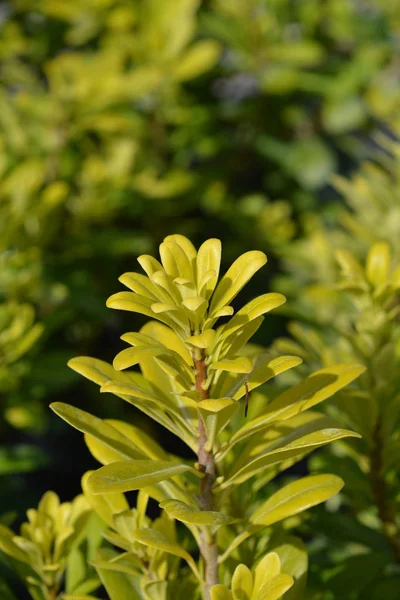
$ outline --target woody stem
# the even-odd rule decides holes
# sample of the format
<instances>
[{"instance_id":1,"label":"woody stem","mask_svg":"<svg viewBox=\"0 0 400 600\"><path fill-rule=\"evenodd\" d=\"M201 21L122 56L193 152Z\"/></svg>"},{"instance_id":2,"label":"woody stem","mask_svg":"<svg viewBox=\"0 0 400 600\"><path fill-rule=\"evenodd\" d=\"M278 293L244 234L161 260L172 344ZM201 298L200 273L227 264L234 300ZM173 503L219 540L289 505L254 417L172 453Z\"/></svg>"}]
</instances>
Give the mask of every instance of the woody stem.
<instances>
[{"instance_id":1,"label":"woody stem","mask_svg":"<svg viewBox=\"0 0 400 600\"><path fill-rule=\"evenodd\" d=\"M201 510L207 511L215 509L215 500L212 488L216 478L216 469L214 456L212 450L206 449L207 439L207 434L204 421L199 413L199 435L198 458L199 465L205 475L200 484L199 505ZM216 535L211 533L206 527L201 531L200 538L200 551L205 567L205 583L204 596L205 600L211 600L210 589L213 585L218 584L218 550L217 546ZM209 398L208 390L204 389L204 385L207 379L207 369L203 350L194 359L196 383L196 390L200 392L202 401Z\"/></svg>"}]
</instances>

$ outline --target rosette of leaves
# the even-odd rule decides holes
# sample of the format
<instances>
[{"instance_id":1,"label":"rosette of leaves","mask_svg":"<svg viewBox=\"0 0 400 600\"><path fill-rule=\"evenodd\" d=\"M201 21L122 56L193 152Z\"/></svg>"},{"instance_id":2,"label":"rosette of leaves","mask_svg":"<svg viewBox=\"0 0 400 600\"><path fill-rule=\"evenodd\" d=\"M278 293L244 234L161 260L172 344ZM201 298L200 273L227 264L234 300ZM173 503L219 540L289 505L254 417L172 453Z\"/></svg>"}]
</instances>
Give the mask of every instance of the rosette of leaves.
<instances>
[{"instance_id":1,"label":"rosette of leaves","mask_svg":"<svg viewBox=\"0 0 400 600\"><path fill-rule=\"evenodd\" d=\"M107 503L118 494L140 489L156 501L169 518L184 523L193 537L182 542L179 555L191 567L197 590L193 597L210 598L210 589L223 577L232 574L231 563L243 547L260 549L269 527L331 497L343 486L341 479L332 475L304 478L288 484L264 501L257 501L253 489L261 488L277 474L300 460L314 449L341 438L359 436L350 430L338 427L337 422L311 409L359 376L365 368L353 362L322 370L274 398L263 398L260 410L249 420L244 420L244 409L250 393L281 373L300 364L301 360L294 356L276 356L248 343L263 321L263 315L284 303L282 294L267 293L252 300L235 313L231 303L250 278L268 261L260 251L247 252L237 259L220 279L221 245L218 239L209 239L197 250L185 236L171 235L160 246L161 262L146 254L137 260L146 274L126 273L119 280L132 291L119 292L108 298L107 305L115 309L137 312L152 319L138 332L130 332L122 336L129 346L117 355L112 366L100 360L86 357L73 359L69 366L101 386L101 391L115 394L142 411L181 439L193 453L193 460L184 460L165 451L136 426L122 422L102 420L78 408L58 402L51 407L59 416L84 433L90 451L104 465L85 479L85 487L92 499ZM173 534L163 531L163 536L143 518L138 529L136 516L128 527L129 535L142 545L176 555ZM153 582L165 587L168 598L174 584L165 571L151 574ZM137 546L130 543L125 559L136 566ZM118 502L111 510L114 520L127 509ZM139 598L151 597L143 590L147 580L141 579ZM253 554L251 565L266 551ZM199 565L193 558L198 552L200 556ZM141 372L131 369L139 364Z\"/></svg>"},{"instance_id":2,"label":"rosette of leaves","mask_svg":"<svg viewBox=\"0 0 400 600\"><path fill-rule=\"evenodd\" d=\"M48 491L42 498L37 509L29 509L27 513L28 521L22 523L19 535L0 523L0 549L5 555L9 564L23 582L33 600L77 599L99 587L100 581L87 565L80 563L81 568L71 576L67 573L67 590L73 592L72 596L61 592L64 576L75 551L85 534L89 518L92 513L90 506L82 495L78 496L70 503L60 503L58 496L53 492ZM13 600L14 596L10 593L4 597ZM75 570L78 565L76 561L72 566ZM4 582L4 590L8 589Z\"/></svg>"},{"instance_id":3,"label":"rosette of leaves","mask_svg":"<svg viewBox=\"0 0 400 600\"><path fill-rule=\"evenodd\" d=\"M243 564L238 565L233 574L232 581L231 592L226 586L219 584L211 588L211 600L277 600L282 597L284 593L292 587L293 583L293 578L287 574L281 573L281 563L277 553L271 552L262 559L257 566L253 575L249 568Z\"/></svg>"},{"instance_id":4,"label":"rosette of leaves","mask_svg":"<svg viewBox=\"0 0 400 600\"><path fill-rule=\"evenodd\" d=\"M400 267L388 244L382 242L371 246L364 264L347 250L337 251L337 257L342 273L339 283L333 288L326 286L325 292L335 297L336 315L331 327L313 327L308 324L293 323L290 329L296 341L283 340L277 343L278 350L299 351L307 363L317 367L322 365L326 367L336 362L357 360L369 369L358 379L352 389L342 390L328 411L345 426L355 428L363 437L355 442L342 441L332 452L325 452L311 460L311 469L315 472L333 469L346 481L341 511L334 514L315 513L316 522L312 521L311 526L325 533L325 542L328 546L319 586L334 599L355 598L357 593L368 600L381 597L397 599L400 579L399 468L400 434L400 358L399 345L400 329L399 310L400 288Z\"/></svg>"}]
</instances>

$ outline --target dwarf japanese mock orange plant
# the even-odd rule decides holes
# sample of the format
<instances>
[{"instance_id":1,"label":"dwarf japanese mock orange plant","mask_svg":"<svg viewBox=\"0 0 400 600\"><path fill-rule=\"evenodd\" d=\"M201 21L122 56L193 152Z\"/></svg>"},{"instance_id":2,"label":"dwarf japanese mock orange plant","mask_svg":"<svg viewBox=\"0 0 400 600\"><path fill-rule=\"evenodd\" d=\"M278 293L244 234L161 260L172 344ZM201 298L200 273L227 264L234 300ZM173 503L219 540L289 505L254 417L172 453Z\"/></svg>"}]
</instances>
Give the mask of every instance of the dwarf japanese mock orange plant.
<instances>
[{"instance_id":1,"label":"dwarf japanese mock orange plant","mask_svg":"<svg viewBox=\"0 0 400 600\"><path fill-rule=\"evenodd\" d=\"M206 600L250 600L299 599L303 596L308 559L301 541L288 534L297 514L335 495L344 484L339 477L325 473L296 479L278 488L270 480L315 449L332 441L359 434L340 428L333 419L314 410L315 406L351 382L365 370L359 364L342 364L321 370L275 397L265 396L260 388L274 377L302 362L296 356L277 356L248 342L261 325L265 314L286 302L283 295L269 292L254 299L235 313L231 302L268 259L261 251L251 251L240 256L220 279L221 243L216 239L206 240L198 250L182 235L169 235L160 246L161 262L146 254L137 259L146 274L126 273L119 279L130 291L117 292L106 303L112 309L136 312L151 318L139 332L128 332L121 337L128 345L115 358L112 366L96 358L81 357L70 360L71 367L109 392L125 400L180 438L194 454L190 461L172 455L136 425L116 420L103 420L68 404L56 403L51 406L58 415L83 433L90 452L104 466L83 476L82 485L86 500L105 522L104 538L112 545L99 551L94 564L111 600L166 600L170 598L202 598ZM146 513L149 497L159 503L161 516L152 521ZM124 492L139 490L136 507L130 508ZM245 419L245 406L251 396L249 416Z\"/></svg>"}]
</instances>

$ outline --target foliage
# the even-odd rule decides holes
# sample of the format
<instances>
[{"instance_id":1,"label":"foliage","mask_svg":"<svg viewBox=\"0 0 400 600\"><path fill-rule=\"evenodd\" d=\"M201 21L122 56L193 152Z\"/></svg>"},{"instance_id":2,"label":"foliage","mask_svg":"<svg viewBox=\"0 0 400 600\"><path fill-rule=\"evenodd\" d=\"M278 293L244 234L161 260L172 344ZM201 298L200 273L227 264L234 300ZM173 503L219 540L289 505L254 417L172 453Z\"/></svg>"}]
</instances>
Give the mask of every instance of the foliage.
<instances>
[{"instance_id":1,"label":"foliage","mask_svg":"<svg viewBox=\"0 0 400 600\"><path fill-rule=\"evenodd\" d=\"M73 359L72 367L103 386L128 385L128 371L107 365L118 350L117 337L126 327L126 315L106 310L103 300L113 289L115 273L130 270L133 257L153 251L171 228L200 244L208 237L221 237L224 244L223 268L249 247L268 252L271 262L268 278L290 301L276 308L266 327L256 331L258 317L253 319L255 338L237 357L221 358L223 367L245 368L283 330L288 316L291 339L280 339L267 354L266 365L280 353L300 356L305 362L270 379L267 388L252 389L248 399L244 383L248 374L210 369L212 377L244 378L238 392L245 394L213 415L201 408L208 435L221 441L219 469L223 477L240 469L257 446L258 437L273 422L268 406L291 389L298 398L316 388L311 405L336 394L334 403L325 402L325 415L362 434L362 439L346 439L298 464L277 482L269 471L234 486L234 492L222 491L221 514L245 520L218 527L221 585L237 595L233 574L240 563L256 570L258 559L276 551L284 574L294 576L295 584L284 596L294 600L307 571L306 553L299 540L286 534L292 528L307 541L311 564L306 597L312 600L397 600L399 583L398 534L398 366L397 267L400 263L399 230L399 100L399 3L374 0L230 0L101 0L12 0L0 10L0 512L35 506L46 486L71 499L80 487L77 471L96 468L81 455L75 438L49 416L48 403L55 401L62 415L80 426L81 412L69 413L64 405L81 397L80 408L104 417L84 425L102 432L101 443L88 431L84 436L94 456L104 464L105 440L123 443L113 429L126 418L135 424L128 437L140 453L130 458L192 465L198 398L163 393L163 408L151 401L146 387L140 401L121 393L136 409L111 403L65 367L71 356L93 354L100 359ZM182 393L191 364L180 373L174 391L169 386L175 359L158 353L165 345L163 324L143 324L143 314L129 313L129 329L152 339L149 350L134 345L118 358L120 367L137 357L137 365L153 363L167 390ZM98 576L110 597L121 584L127 596L141 593L131 579L105 567L120 555L104 543L99 550L97 526L72 552L73 568L67 568L67 593L76 588L70 574L83 572L97 551ZM178 568L184 559L135 543L160 580L168 574L169 594L195 597L193 570ZM132 518L172 536L175 544L197 560L195 542L164 515L159 521L153 500L142 489ZM287 498L295 490L306 506L320 478L331 471L347 483L339 496L307 513L287 515L293 508ZM107 535L123 537L101 506L102 494L92 494L84 477L85 494L109 527ZM158 502L178 500L188 506L165 505L192 519L197 499L168 496ZM255 277L243 291L243 304L264 292L266 281ZM263 527L234 547L253 514L263 514ZM340 389L357 371L342 371L340 365L351 361L368 369L350 388ZM10 600L12 578L0 560L0 596ZM195 489L197 476L189 470L153 487L186 481ZM386 285L375 280L376 260L387 275ZM328 494L338 485L334 476L323 481ZM165 593L161 584L146 593L159 599ZM137 568L133 577L145 585L147 573ZM168 290L152 304L169 304ZM13 519L7 512L0 520L7 527ZM178 302L180 310L189 318L190 308ZM278 514L273 506L286 498ZM227 423L238 401L243 404ZM108 460L122 458L108 450ZM249 421L242 421L248 403ZM221 418L226 428L217 435ZM242 566L238 574L250 580ZM175 433L186 438L183 447ZM187 289L182 282L174 293Z\"/></svg>"},{"instance_id":2,"label":"foliage","mask_svg":"<svg viewBox=\"0 0 400 600\"><path fill-rule=\"evenodd\" d=\"M74 559L79 551L77 547L85 536L85 532L91 512L90 507L82 495L75 498L73 502L60 504L58 496L52 492L46 492L40 502L37 510L29 509L27 513L28 521L21 525L20 535L16 535L6 526L0 524L0 548L5 554L10 564L18 575L24 582L33 600L54 600L59 597L59 593L66 569L70 567L75 571L72 575L67 572L67 591L71 591L78 595L89 593L99 587L100 582L95 576L90 577L90 567L86 566L81 573L76 569L77 565ZM72 598L67 594L62 594L63 599ZM6 598L12 600L11 591Z\"/></svg>"},{"instance_id":3,"label":"foliage","mask_svg":"<svg viewBox=\"0 0 400 600\"><path fill-rule=\"evenodd\" d=\"M160 246L161 263L149 255L140 256L138 260L146 274L126 273L119 279L131 292L119 292L108 298L107 305L113 309L137 312L153 319L144 325L139 333L129 332L121 337L130 346L117 354L112 365L87 357L72 359L69 366L101 386L101 391L115 394L145 413L182 440L192 453L192 460L185 460L167 452L136 426L118 420L102 420L76 407L61 403L51 405L57 414L84 434L87 445L102 467L85 475L82 488L88 501L110 528L103 536L125 552L104 554L95 565L112 600L123 600L127 584L133 598L169 598L173 591L190 586L193 598L228 593L227 588L214 586L232 572L232 565L252 551L251 566L257 559L268 540L288 545L292 554L297 550L285 538L285 528L264 530L334 496L342 488L342 480L334 475L309 476L288 484L262 502L256 493L277 475L300 460L314 449L335 440L359 436L350 430L338 428L336 421L311 409L359 376L365 369L356 363L347 363L322 370L274 398L258 397L260 409L245 423L238 409L248 394L277 375L300 364L301 360L293 356L276 356L248 343L267 313L286 301L282 294L270 293L255 298L234 314L231 303L244 286L266 262L266 256L260 251L247 252L236 260L219 281L221 247L220 240L208 239L198 250L182 235L167 236ZM263 593L266 599L279 598L294 582L295 597L301 597L304 581L304 568L296 579L297 561L290 565L289 573L280 575L278 554L268 554L264 576L263 560L257 568L254 593ZM157 501L163 513L153 524L145 514L149 497ZM174 521L182 522L192 535L178 541ZM130 509L124 493L140 489L136 508ZM198 565L189 550L198 547L202 562ZM168 555L183 559L190 569L183 567ZM218 318L232 317L217 327ZM106 578L109 571L113 574L112 585ZM132 370L138 364L142 372Z\"/></svg>"},{"instance_id":4,"label":"foliage","mask_svg":"<svg viewBox=\"0 0 400 600\"><path fill-rule=\"evenodd\" d=\"M304 285L304 257L308 256L307 285L303 293L296 293L297 310L293 312L299 320L288 325L294 340L282 339L277 341L276 348L281 351L298 353L312 368L328 367L338 361L358 361L367 367L367 372L358 379L352 389L340 391L334 404L326 409L345 426L353 428L363 436L355 443L344 442L332 452L325 452L311 460L310 467L313 472L331 470L342 477L346 483L341 502L328 517L321 512L309 525L324 534L324 561L316 575L316 598L378 598L384 589L387 598L396 598L399 573L400 530L398 520L399 487L397 449L400 429L398 388L399 384L399 272L398 237L395 233L398 209L398 173L395 157L399 147L392 145L393 156L385 159L385 170L379 165L368 165L350 181L340 181L350 207L341 211L341 218L337 227L327 230L321 221L298 244L303 251L290 253L290 269L299 273L298 285Z\"/></svg>"}]
</instances>

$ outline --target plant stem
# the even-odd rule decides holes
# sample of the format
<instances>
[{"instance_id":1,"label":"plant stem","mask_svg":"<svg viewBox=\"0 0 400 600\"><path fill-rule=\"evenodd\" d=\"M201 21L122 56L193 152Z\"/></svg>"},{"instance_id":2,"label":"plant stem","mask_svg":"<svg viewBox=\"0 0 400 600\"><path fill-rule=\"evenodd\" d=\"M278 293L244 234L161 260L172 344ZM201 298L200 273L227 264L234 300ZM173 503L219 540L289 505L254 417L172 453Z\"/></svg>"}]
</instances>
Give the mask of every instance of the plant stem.
<instances>
[{"instance_id":1,"label":"plant stem","mask_svg":"<svg viewBox=\"0 0 400 600\"><path fill-rule=\"evenodd\" d=\"M400 564L400 533L396 521L396 513L392 506L390 506L388 499L389 494L383 472L383 444L381 428L382 424L380 419L378 419L373 436L373 448L370 457L370 469L371 487L384 533L393 550L396 562Z\"/></svg>"},{"instance_id":2,"label":"plant stem","mask_svg":"<svg viewBox=\"0 0 400 600\"><path fill-rule=\"evenodd\" d=\"M199 434L198 461L205 475L200 484L199 504L200 510L214 510L215 506L215 501L212 488L216 478L216 469L214 456L212 450L206 450L207 436L205 424L199 413ZM210 589L213 585L218 584L218 551L216 538L216 534L211 534L207 527L201 531L200 538L200 552L204 562L205 568L205 585L204 596L205 600L211 600ZM196 382L196 388L201 394L201 400L209 399L208 391L204 389L203 385L207 379L207 367L204 358L204 351L201 352L199 357L194 357L194 361Z\"/></svg>"},{"instance_id":3,"label":"plant stem","mask_svg":"<svg viewBox=\"0 0 400 600\"><path fill-rule=\"evenodd\" d=\"M56 600L57 598L58 592L56 588L57 587L51 587L53 588L48 588L48 600Z\"/></svg>"}]
</instances>

